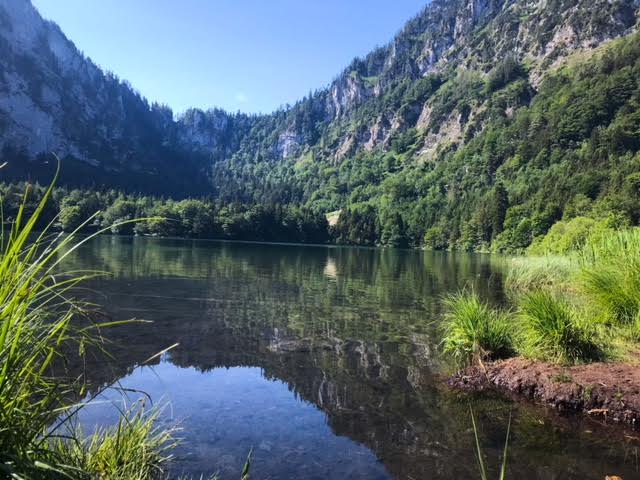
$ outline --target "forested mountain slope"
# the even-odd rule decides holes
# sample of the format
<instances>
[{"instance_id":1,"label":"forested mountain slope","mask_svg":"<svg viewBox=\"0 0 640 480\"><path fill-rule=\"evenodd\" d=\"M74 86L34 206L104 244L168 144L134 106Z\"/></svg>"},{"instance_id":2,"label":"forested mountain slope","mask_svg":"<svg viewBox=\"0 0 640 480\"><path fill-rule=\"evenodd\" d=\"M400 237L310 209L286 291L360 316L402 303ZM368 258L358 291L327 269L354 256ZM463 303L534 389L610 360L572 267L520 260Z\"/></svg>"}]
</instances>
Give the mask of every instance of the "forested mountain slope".
<instances>
[{"instance_id":1,"label":"forested mountain slope","mask_svg":"<svg viewBox=\"0 0 640 480\"><path fill-rule=\"evenodd\" d=\"M638 223L640 115L640 40L636 32L640 0L435 0L405 26L391 43L352 63L332 83L289 108L262 116L231 115L221 111L192 110L176 119L168 108L149 104L127 84L101 71L75 49L54 24L42 20L27 0L2 0L0 7L0 143L13 175L38 175L45 171L34 158L50 150L65 156L65 182L71 185L104 184L129 190L178 195L212 195L222 202L305 205L318 213L341 212L333 233L338 241L358 244L425 245L434 248L523 248L558 220L589 215L613 224Z\"/></svg>"}]
</instances>

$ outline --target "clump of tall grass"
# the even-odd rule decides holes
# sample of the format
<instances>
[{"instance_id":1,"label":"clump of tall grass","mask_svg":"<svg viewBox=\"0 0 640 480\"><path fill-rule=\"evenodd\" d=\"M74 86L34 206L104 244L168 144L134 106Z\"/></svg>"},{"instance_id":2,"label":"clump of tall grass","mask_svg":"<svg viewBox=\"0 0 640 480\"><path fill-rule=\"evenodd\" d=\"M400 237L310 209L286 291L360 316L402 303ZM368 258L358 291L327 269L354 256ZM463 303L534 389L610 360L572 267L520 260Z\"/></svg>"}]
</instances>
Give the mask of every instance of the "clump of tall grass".
<instances>
[{"instance_id":1,"label":"clump of tall grass","mask_svg":"<svg viewBox=\"0 0 640 480\"><path fill-rule=\"evenodd\" d=\"M605 234L595 235L590 238L580 249L576 250L578 256L584 265L589 265L601 264L611 261L618 261L622 259L636 259L640 258L640 228L627 228L622 230L612 231Z\"/></svg>"},{"instance_id":2,"label":"clump of tall grass","mask_svg":"<svg viewBox=\"0 0 640 480\"><path fill-rule=\"evenodd\" d=\"M480 364L485 360L490 360L508 357L514 352L512 333L514 327L510 313L495 309L482 302L475 293L462 292L448 297L445 301L448 311L444 320L444 335L443 339L444 353L450 355L461 366Z\"/></svg>"},{"instance_id":3,"label":"clump of tall grass","mask_svg":"<svg viewBox=\"0 0 640 480\"><path fill-rule=\"evenodd\" d=\"M628 259L629 265L623 266L614 261L609 265L596 265L584 269L581 276L583 289L586 294L595 305L608 313L613 322L622 325L631 325L640 313L640 269L633 264L635 259Z\"/></svg>"},{"instance_id":4,"label":"clump of tall grass","mask_svg":"<svg viewBox=\"0 0 640 480\"><path fill-rule=\"evenodd\" d=\"M604 353L597 327L594 322L584 318L578 310L565 299L545 290L540 290L525 294L519 300L518 304L522 321L521 339L519 343L519 349L522 354L529 357L561 363L578 363L603 359Z\"/></svg>"},{"instance_id":5,"label":"clump of tall grass","mask_svg":"<svg viewBox=\"0 0 640 480\"><path fill-rule=\"evenodd\" d=\"M148 411L140 401L122 413L116 425L105 428L99 428L87 437L80 426L71 426L67 434L54 437L49 441L53 457L65 460L65 470L75 472L78 479L141 480L161 479L166 478L164 467L171 458L171 451L177 444L173 428L157 427L160 411L157 407Z\"/></svg>"},{"instance_id":6,"label":"clump of tall grass","mask_svg":"<svg viewBox=\"0 0 640 480\"><path fill-rule=\"evenodd\" d=\"M84 332L72 331L72 319L81 313L81 306L65 298L67 293L85 279L85 275L60 276L53 273L59 261L58 253L72 238L64 239L56 246L44 234L36 235L34 229L52 192L50 187L33 214L25 220L24 201L9 231L5 231L4 224L0 236L1 247L0 260L0 471L17 478L36 476L44 470L56 471L57 467L41 460L49 455L47 428L53 419L65 413L64 404L65 397L72 394L75 384L50 375L51 366L61 355L61 347L80 337Z\"/></svg>"},{"instance_id":7,"label":"clump of tall grass","mask_svg":"<svg viewBox=\"0 0 640 480\"><path fill-rule=\"evenodd\" d=\"M614 324L633 327L640 315L640 229L627 229L598 237L586 244L578 253L582 266L581 283L584 292L594 305L607 313Z\"/></svg>"},{"instance_id":8,"label":"clump of tall grass","mask_svg":"<svg viewBox=\"0 0 640 480\"><path fill-rule=\"evenodd\" d=\"M508 336L510 345L523 355L537 359L563 363L575 363L601 360L605 358L624 358L637 350L636 346L640 340L640 227L617 231L610 229L596 229L585 237L563 256L555 255L536 257L526 256L508 260L505 287L508 298L517 313L516 318L510 311L490 309L473 295L460 295L452 297L447 301L449 312L445 321L445 352L455 357L462 364L475 363L500 351L501 339Z\"/></svg>"},{"instance_id":9,"label":"clump of tall grass","mask_svg":"<svg viewBox=\"0 0 640 480\"><path fill-rule=\"evenodd\" d=\"M93 341L94 326L80 327L76 320L84 314L84 305L72 299L72 292L93 273L61 272L61 264L66 257L88 239L78 240L75 232L66 236L51 235L50 226L45 226L43 233L36 232L43 211L52 194L51 185L31 216L25 213L26 197L10 227L5 230L5 219L0 219L0 478L55 480L59 479L152 480L163 478L163 466L169 458L168 450L174 443L170 431L155 428L156 413L124 415L117 427L99 431L87 439L82 437L78 430L70 428L79 410L72 400L84 391L84 381L58 369L64 364L64 357L74 345L78 355L82 355L88 343Z\"/></svg>"},{"instance_id":10,"label":"clump of tall grass","mask_svg":"<svg viewBox=\"0 0 640 480\"><path fill-rule=\"evenodd\" d=\"M570 257L554 256L525 256L510 259L508 266L504 284L505 290L509 297L514 298L521 294L534 290L545 289L570 290L570 283L578 268L578 263Z\"/></svg>"}]
</instances>

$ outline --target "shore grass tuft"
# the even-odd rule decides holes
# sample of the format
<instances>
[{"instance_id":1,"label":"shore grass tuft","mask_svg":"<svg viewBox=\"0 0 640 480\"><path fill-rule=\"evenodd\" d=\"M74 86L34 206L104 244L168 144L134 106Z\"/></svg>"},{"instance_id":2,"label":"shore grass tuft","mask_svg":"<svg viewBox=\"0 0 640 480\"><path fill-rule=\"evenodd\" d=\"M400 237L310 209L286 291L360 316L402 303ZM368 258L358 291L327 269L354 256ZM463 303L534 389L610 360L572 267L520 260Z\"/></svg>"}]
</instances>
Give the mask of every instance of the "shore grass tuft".
<instances>
[{"instance_id":1,"label":"shore grass tuft","mask_svg":"<svg viewBox=\"0 0 640 480\"><path fill-rule=\"evenodd\" d=\"M575 260L569 257L555 256L526 256L511 259L507 265L505 280L505 291L510 298L514 299L521 294L540 289L571 290L571 281L578 269L579 265Z\"/></svg>"},{"instance_id":2,"label":"shore grass tuft","mask_svg":"<svg viewBox=\"0 0 640 480\"><path fill-rule=\"evenodd\" d=\"M112 480L153 480L166 478L165 466L172 458L171 451L178 444L175 436L176 428L158 427L158 418L162 410L158 408L147 409L141 401L122 413L116 425L104 428L99 428L87 437L79 426L75 427L67 435L51 438L50 445L54 457L65 461L65 469L76 472L78 478L87 479L102 478Z\"/></svg>"},{"instance_id":3,"label":"shore grass tuft","mask_svg":"<svg viewBox=\"0 0 640 480\"><path fill-rule=\"evenodd\" d=\"M606 356L599 340L598 328L582 316L578 310L564 299L544 290L540 290L523 295L519 302L520 315L522 319L521 341L519 345L520 353L528 357L544 360L549 360L560 363L577 363L601 360Z\"/></svg>"},{"instance_id":4,"label":"shore grass tuft","mask_svg":"<svg viewBox=\"0 0 640 480\"><path fill-rule=\"evenodd\" d=\"M485 360L490 360L509 357L513 352L512 325L510 314L493 308L482 302L475 293L463 292L450 296L445 300L448 310L444 323L444 352L454 358L459 365L464 366L480 364Z\"/></svg>"}]
</instances>

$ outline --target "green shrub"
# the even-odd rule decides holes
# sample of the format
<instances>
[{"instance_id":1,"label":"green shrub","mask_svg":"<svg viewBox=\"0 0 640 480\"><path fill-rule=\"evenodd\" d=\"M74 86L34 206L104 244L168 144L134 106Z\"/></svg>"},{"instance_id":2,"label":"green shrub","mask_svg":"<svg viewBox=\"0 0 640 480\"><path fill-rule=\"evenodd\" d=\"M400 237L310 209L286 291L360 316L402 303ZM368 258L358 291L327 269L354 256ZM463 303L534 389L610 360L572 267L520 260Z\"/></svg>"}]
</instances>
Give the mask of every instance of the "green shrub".
<instances>
[{"instance_id":1,"label":"green shrub","mask_svg":"<svg viewBox=\"0 0 640 480\"><path fill-rule=\"evenodd\" d=\"M456 360L459 365L468 365L481 363L485 359L495 359L509 357L514 352L511 332L513 325L510 314L490 307L479 300L478 296L473 293L462 292L447 298L445 302L448 310L444 320L444 352Z\"/></svg>"},{"instance_id":2,"label":"green shrub","mask_svg":"<svg viewBox=\"0 0 640 480\"><path fill-rule=\"evenodd\" d=\"M522 321L522 337L519 346L522 354L528 357L562 363L576 363L603 359L604 352L599 343L597 328L583 320L579 312L563 298L558 298L549 291L539 290L522 296L519 300L519 305Z\"/></svg>"},{"instance_id":3,"label":"green shrub","mask_svg":"<svg viewBox=\"0 0 640 480\"><path fill-rule=\"evenodd\" d=\"M527 250L528 253L536 255L566 255L577 251L585 246L589 241L591 237L602 235L613 230L609 229L605 221L599 221L585 217L575 217L568 221L558 221L551 227L545 236L536 238L532 244Z\"/></svg>"}]
</instances>

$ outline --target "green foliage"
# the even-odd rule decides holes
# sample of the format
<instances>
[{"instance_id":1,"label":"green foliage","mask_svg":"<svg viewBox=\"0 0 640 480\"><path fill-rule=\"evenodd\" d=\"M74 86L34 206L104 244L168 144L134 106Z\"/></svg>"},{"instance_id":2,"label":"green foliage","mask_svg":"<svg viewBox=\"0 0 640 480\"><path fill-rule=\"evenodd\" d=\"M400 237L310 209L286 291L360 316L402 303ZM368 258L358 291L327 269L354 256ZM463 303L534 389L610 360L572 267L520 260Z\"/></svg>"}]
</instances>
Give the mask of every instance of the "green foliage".
<instances>
[{"instance_id":1,"label":"green foliage","mask_svg":"<svg viewBox=\"0 0 640 480\"><path fill-rule=\"evenodd\" d=\"M379 226L377 216L374 208L368 205L358 206L345 210L341 212L334 230L334 235L339 243L365 245L375 245L378 235Z\"/></svg>"},{"instance_id":2,"label":"green foliage","mask_svg":"<svg viewBox=\"0 0 640 480\"><path fill-rule=\"evenodd\" d=\"M159 480L166 479L165 466L171 459L171 451L177 443L174 437L175 431L157 426L160 412L157 408L149 412L139 403L121 414L117 424L108 428L100 428L91 435L87 437L79 427L69 432L69 435L51 438L50 446L53 457L65 460L64 469L56 468L63 471L72 472L72 478L80 480L89 480L97 478L108 480Z\"/></svg>"},{"instance_id":3,"label":"green foliage","mask_svg":"<svg viewBox=\"0 0 640 480\"><path fill-rule=\"evenodd\" d=\"M318 128L319 139L300 158L313 157L313 162L280 161L268 154L267 143L260 143L264 156L250 148L215 166L213 175L222 201L299 203L321 213L339 210L345 211L334 241L372 245L396 244L395 237L385 225L401 216L408 245L441 249L523 251L536 239L544 236L557 221L570 222L575 217L612 220L617 225L637 225L640 221L637 205L640 200L637 175L640 168L640 148L635 139L640 98L640 33L610 43L602 50L546 74L536 91L530 86L526 69L512 58L505 59L485 77L475 72L445 71L438 76L421 79L399 78L387 83L381 78L382 94L368 98L345 117ZM369 138L373 125L390 136L370 152L353 145L338 157L335 151L350 144L350 139ZM450 145L444 140L424 154L425 139L453 126L460 129L463 140ZM361 78L371 76L364 62L353 68ZM426 106L431 114L417 127L417 119ZM293 107L304 110L313 108L309 102ZM272 139L265 125L264 142ZM399 128L391 130L394 117ZM568 229L579 228L576 220Z\"/></svg>"},{"instance_id":4,"label":"green foliage","mask_svg":"<svg viewBox=\"0 0 640 480\"><path fill-rule=\"evenodd\" d=\"M26 198L16 213L9 231L3 230L1 236L2 251L0 255L0 410L0 470L13 478L50 479L87 479L97 477L119 479L129 478L150 479L159 477L164 457L158 456L170 439L170 433L152 429L153 418L136 417L133 422L124 420L119 429L103 433L88 446L68 428L78 410L68 404L70 398L83 390L82 379L65 379L65 375L53 375L52 370L74 345L78 356L82 355L88 343L92 342L92 326L81 328L75 326L78 317L83 316L83 304L66 299L76 286L90 276L77 272L65 272L60 269L63 259L84 242L76 240L73 234L62 238L52 237L46 230L38 235L34 231L53 193L51 186L44 193L38 205L30 216L25 215ZM87 470L75 463L76 459L94 457L98 450L106 454L101 457L117 461L120 471L116 474L112 464L98 470ZM118 457L136 442L138 451L145 450L145 456ZM124 435L131 440L126 448L121 441ZM145 475L133 476L128 474L144 469Z\"/></svg>"},{"instance_id":5,"label":"green foliage","mask_svg":"<svg viewBox=\"0 0 640 480\"><path fill-rule=\"evenodd\" d=\"M518 304L522 319L522 342L519 346L522 354L530 357L564 363L574 363L598 360L603 358L604 354L599 341L597 328L593 323L583 318L581 313L564 299L556 297L553 293L543 290L538 290L524 295L519 299Z\"/></svg>"},{"instance_id":6,"label":"green foliage","mask_svg":"<svg viewBox=\"0 0 640 480\"><path fill-rule=\"evenodd\" d=\"M136 234L143 235L239 240L323 243L328 241L329 229L325 216L306 207L292 204L287 205L254 206L236 204L225 206L211 200L191 199L177 201L137 195L127 195L117 191L97 192L57 188L52 199L47 204L39 222L40 227L46 227L45 221L53 221L57 215L59 229L69 233L78 228L83 232L94 232L99 229L105 229L115 234L128 235ZM41 199L47 190L37 185L28 187L24 184L0 184L0 193L6 198L13 198L14 192L22 188L30 188L30 201ZM4 214L11 220L21 208L20 203L5 201ZM33 210L32 205L26 204L25 211ZM85 222L90 215L92 222Z\"/></svg>"},{"instance_id":7,"label":"green foliage","mask_svg":"<svg viewBox=\"0 0 640 480\"><path fill-rule=\"evenodd\" d=\"M563 245L564 256L519 257L508 261L505 288L510 299L522 313L524 335L515 342L523 354L547 360L566 362L588 361L606 357L626 358L634 349L640 337L640 228L617 230L601 227L608 224L589 220L590 232L580 235L580 241L564 241L565 235L558 235L555 226L540 245Z\"/></svg>"},{"instance_id":8,"label":"green foliage","mask_svg":"<svg viewBox=\"0 0 640 480\"><path fill-rule=\"evenodd\" d=\"M124 233L252 240L326 241L329 233L318 221L326 213L340 210L344 213L331 241L371 245L405 245L430 248L522 252L562 219L568 230L560 243L581 242L577 217L611 221L616 227L640 225L640 33L636 32L559 62L546 70L544 64L523 65L515 55L508 55L496 62L488 45L495 45L494 19L469 36L466 67L457 63L425 77L417 66L424 59L425 30L432 21L421 14L400 35L402 48L384 47L353 61L335 83L267 116L230 115L220 111L189 110L174 123L170 109L149 104L111 75L104 82L105 91L117 92L122 100L104 106L109 117L120 118L113 105L121 105L129 121L120 137L94 140L70 118L69 132L106 170L70 162L69 184L118 185L126 192L150 190L172 197L175 201L107 192L94 192L99 208L105 212L103 225L117 218L161 216L166 219L149 225L122 226ZM570 16L586 28L633 20L626 2L605 2L596 14L581 6ZM59 207L61 228L71 231L94 206L86 191L81 199L74 194ZM188 153L172 140L198 132L213 132L215 146ZM14 178L31 165L25 152L6 145L1 154L10 164L3 171ZM557 18L540 12L523 14L528 26L545 18L534 30L545 44ZM126 176L107 169L124 152L136 160ZM571 2L557 2L545 10L569 12ZM184 194L205 197L194 200L205 204L182 205ZM495 18L519 21L521 15L506 11ZM533 84L528 74L531 68L544 75ZM487 15L497 15L496 2L489 2ZM569 246L542 245L558 252ZM285 152L282 146L284 137L292 140Z\"/></svg>"},{"instance_id":9,"label":"green foliage","mask_svg":"<svg viewBox=\"0 0 640 480\"><path fill-rule=\"evenodd\" d=\"M528 248L527 252L534 255L566 255L576 251L583 247L592 236L605 234L608 231L614 231L608 225L606 221L598 221L591 218L583 217L576 217L566 221L560 221L554 224L544 237L540 237Z\"/></svg>"},{"instance_id":10,"label":"green foliage","mask_svg":"<svg viewBox=\"0 0 640 480\"><path fill-rule=\"evenodd\" d=\"M443 339L444 353L454 358L459 365L471 365L480 363L484 360L491 359L506 358L513 353L512 333L514 325L512 314L505 312L492 308L481 301L476 294L463 292L447 298L445 302L448 310L444 322L444 335Z\"/></svg>"},{"instance_id":11,"label":"green foliage","mask_svg":"<svg viewBox=\"0 0 640 480\"><path fill-rule=\"evenodd\" d=\"M578 270L577 262L568 257L558 256L524 256L510 259L506 271L504 286L506 293L513 299L522 294L532 291L545 289L562 290L568 289Z\"/></svg>"},{"instance_id":12,"label":"green foliage","mask_svg":"<svg viewBox=\"0 0 640 480\"><path fill-rule=\"evenodd\" d=\"M614 322L625 325L634 325L640 317L640 229L635 228L592 237L586 245L578 253L583 265L581 277L583 290L595 304L599 308L608 313Z\"/></svg>"},{"instance_id":13,"label":"green foliage","mask_svg":"<svg viewBox=\"0 0 640 480\"><path fill-rule=\"evenodd\" d=\"M506 86L510 83L519 78L525 76L525 71L522 65L512 56L508 56L495 67L490 72L485 82L485 93L492 93Z\"/></svg>"}]
</instances>

